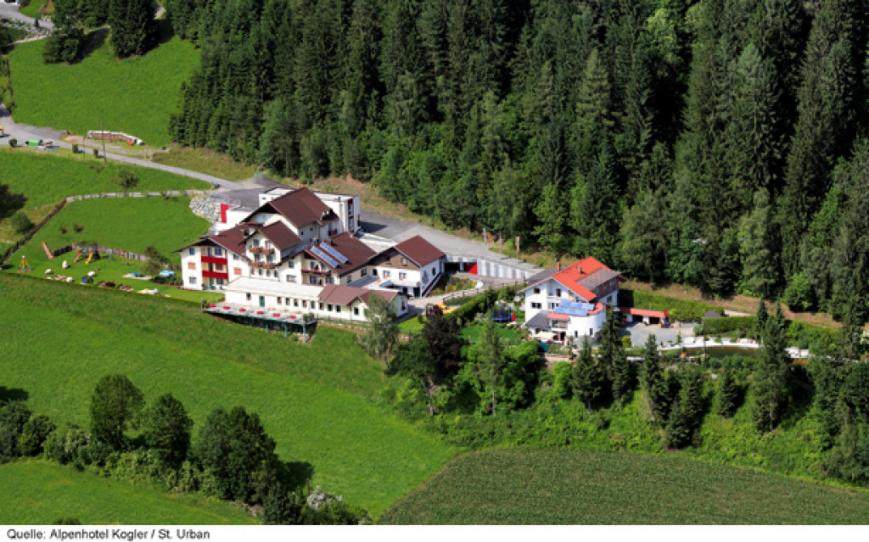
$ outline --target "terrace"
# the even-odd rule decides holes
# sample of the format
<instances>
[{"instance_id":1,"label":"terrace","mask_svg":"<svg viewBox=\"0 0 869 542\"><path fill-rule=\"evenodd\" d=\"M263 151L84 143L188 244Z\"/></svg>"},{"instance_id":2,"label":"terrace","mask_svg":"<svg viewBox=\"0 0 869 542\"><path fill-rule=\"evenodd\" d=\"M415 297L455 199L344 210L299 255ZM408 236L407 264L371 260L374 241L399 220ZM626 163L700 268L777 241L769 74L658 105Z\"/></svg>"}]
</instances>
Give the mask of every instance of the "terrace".
<instances>
[{"instance_id":1,"label":"terrace","mask_svg":"<svg viewBox=\"0 0 869 542\"><path fill-rule=\"evenodd\" d=\"M269 308L257 308L234 303L220 302L203 304L203 311L212 314L241 323L283 332L285 336L292 331L300 331L307 336L309 329L316 325L317 319L310 314L281 309Z\"/></svg>"}]
</instances>

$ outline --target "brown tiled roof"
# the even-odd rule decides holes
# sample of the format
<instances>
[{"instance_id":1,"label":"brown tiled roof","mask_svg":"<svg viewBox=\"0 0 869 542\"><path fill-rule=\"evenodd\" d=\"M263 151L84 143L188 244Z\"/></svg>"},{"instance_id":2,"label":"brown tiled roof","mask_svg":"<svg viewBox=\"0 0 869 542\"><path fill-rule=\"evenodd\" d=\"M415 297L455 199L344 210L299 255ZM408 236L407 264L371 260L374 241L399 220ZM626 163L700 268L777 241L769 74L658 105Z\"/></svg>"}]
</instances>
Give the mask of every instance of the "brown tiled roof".
<instances>
[{"instance_id":1,"label":"brown tiled roof","mask_svg":"<svg viewBox=\"0 0 869 542\"><path fill-rule=\"evenodd\" d=\"M445 257L444 253L421 236L417 235L406 240L392 247L411 260L418 266L422 267L440 258Z\"/></svg>"},{"instance_id":2,"label":"brown tiled roof","mask_svg":"<svg viewBox=\"0 0 869 542\"><path fill-rule=\"evenodd\" d=\"M302 243L301 239L280 220L259 229L265 237L270 240L277 249L281 251L291 248Z\"/></svg>"},{"instance_id":3,"label":"brown tiled roof","mask_svg":"<svg viewBox=\"0 0 869 542\"><path fill-rule=\"evenodd\" d=\"M348 305L367 294L368 290L360 288L343 285L330 284L325 286L318 296L319 302L344 306Z\"/></svg>"},{"instance_id":4,"label":"brown tiled roof","mask_svg":"<svg viewBox=\"0 0 869 542\"><path fill-rule=\"evenodd\" d=\"M249 215L248 219L259 213L266 212L278 213L298 228L314 223L321 224L336 219L337 215L311 191L306 188L300 188L264 204Z\"/></svg>"},{"instance_id":5,"label":"brown tiled roof","mask_svg":"<svg viewBox=\"0 0 869 542\"><path fill-rule=\"evenodd\" d=\"M328 267L334 270L340 276L357 269L369 262L371 258L375 256L376 252L353 236L350 232L345 232L316 245L328 244L349 260L339 264L338 267L332 267L329 262L325 261L309 248L306 250L306 254L320 261Z\"/></svg>"},{"instance_id":6,"label":"brown tiled roof","mask_svg":"<svg viewBox=\"0 0 869 542\"><path fill-rule=\"evenodd\" d=\"M364 288L353 287L344 285L329 284L325 286L320 293L318 298L321 303L326 303L336 305L347 306L357 300L361 300L367 303L370 295L374 294L388 301L392 301L398 295L398 292L389 290L371 290Z\"/></svg>"},{"instance_id":7,"label":"brown tiled roof","mask_svg":"<svg viewBox=\"0 0 869 542\"><path fill-rule=\"evenodd\" d=\"M251 225L242 223L234 227L216 234L203 237L196 242L189 245L185 248L192 246L199 246L209 243L218 245L235 254L244 255L245 231Z\"/></svg>"}]
</instances>

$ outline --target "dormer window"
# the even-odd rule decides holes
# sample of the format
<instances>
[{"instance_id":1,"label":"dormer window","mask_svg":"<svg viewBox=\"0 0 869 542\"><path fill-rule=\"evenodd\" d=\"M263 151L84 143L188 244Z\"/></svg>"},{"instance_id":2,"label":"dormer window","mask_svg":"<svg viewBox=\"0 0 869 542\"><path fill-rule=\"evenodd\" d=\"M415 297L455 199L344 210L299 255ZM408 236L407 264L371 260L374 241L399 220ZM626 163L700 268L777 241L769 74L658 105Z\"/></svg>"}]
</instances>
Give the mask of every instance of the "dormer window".
<instances>
[{"instance_id":1,"label":"dormer window","mask_svg":"<svg viewBox=\"0 0 869 542\"><path fill-rule=\"evenodd\" d=\"M407 265L407 259L405 257L401 257L401 259L400 260L402 265Z\"/></svg>"}]
</instances>

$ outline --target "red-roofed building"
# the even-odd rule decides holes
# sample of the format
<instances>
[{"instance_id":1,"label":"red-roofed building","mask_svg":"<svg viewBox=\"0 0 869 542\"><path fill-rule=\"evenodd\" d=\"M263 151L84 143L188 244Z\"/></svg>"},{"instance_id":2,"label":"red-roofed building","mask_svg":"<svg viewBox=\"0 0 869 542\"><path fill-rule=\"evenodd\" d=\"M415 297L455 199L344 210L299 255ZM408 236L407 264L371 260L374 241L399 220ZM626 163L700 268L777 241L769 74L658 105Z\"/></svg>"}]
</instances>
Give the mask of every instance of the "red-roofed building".
<instances>
[{"instance_id":1,"label":"red-roofed building","mask_svg":"<svg viewBox=\"0 0 869 542\"><path fill-rule=\"evenodd\" d=\"M425 296L439 280L445 269L446 255L439 249L423 238L417 235L383 251L372 258L368 265L372 276L377 277L382 286L398 290L411 297Z\"/></svg>"},{"instance_id":2,"label":"red-roofed building","mask_svg":"<svg viewBox=\"0 0 869 542\"><path fill-rule=\"evenodd\" d=\"M545 270L529 279L529 284L522 292L524 296L525 321L524 325L536 333L552 333L557 340L576 339L585 336L594 336L598 334L605 320L606 306L617 307L620 273L611 269L593 257L587 257L561 269L553 269Z\"/></svg>"}]
</instances>

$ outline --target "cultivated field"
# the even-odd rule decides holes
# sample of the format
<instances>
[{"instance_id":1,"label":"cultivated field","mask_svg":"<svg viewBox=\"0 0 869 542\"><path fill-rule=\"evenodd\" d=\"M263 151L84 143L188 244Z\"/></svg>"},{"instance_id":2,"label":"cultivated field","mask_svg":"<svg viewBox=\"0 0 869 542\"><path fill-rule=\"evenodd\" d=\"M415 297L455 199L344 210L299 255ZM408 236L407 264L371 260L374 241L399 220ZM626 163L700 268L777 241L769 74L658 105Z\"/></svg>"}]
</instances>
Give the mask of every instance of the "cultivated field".
<instances>
[{"instance_id":1,"label":"cultivated field","mask_svg":"<svg viewBox=\"0 0 869 542\"><path fill-rule=\"evenodd\" d=\"M557 449L504 449L466 455L456 460L434 478L386 512L381 520L386 523L417 524L504 524L743 524L863 524L869 521L869 493L846 490L730 467L709 464L673 456L655 456L621 452Z\"/></svg>"},{"instance_id":2,"label":"cultivated field","mask_svg":"<svg viewBox=\"0 0 869 542\"><path fill-rule=\"evenodd\" d=\"M197 496L165 492L99 477L89 472L79 472L72 468L48 462L34 461L10 463L0 466L0 484L5 490L0 493L0 524L51 524L63 519L76 519L85 524L241 524L255 522L241 508L229 503Z\"/></svg>"},{"instance_id":3,"label":"cultivated field","mask_svg":"<svg viewBox=\"0 0 869 542\"><path fill-rule=\"evenodd\" d=\"M430 476L457 453L434 436L403 421L374 402L384 381L380 366L359 348L353 334L326 328L318 330L312 345L301 345L289 339L212 318L193 305L92 288L77 287L3 273L0 277L0 327L7 332L0 334L0 369L6 387L26 390L32 409L60 421L86 423L90 395L98 378L111 373L124 373L152 399L165 392L176 394L199 424L214 407L242 405L260 414L267 431L276 438L279 455L286 460L306 462L313 466L314 483L333 493L343 494L351 504L363 506L376 515Z\"/></svg>"},{"instance_id":4,"label":"cultivated field","mask_svg":"<svg viewBox=\"0 0 869 542\"><path fill-rule=\"evenodd\" d=\"M81 62L72 65L43 63L42 56L43 40L17 46L10 55L13 86L16 104L14 115L17 122L39 126L47 126L80 134L97 129L124 131L143 139L147 145L165 146L171 141L168 131L170 115L176 110L181 83L189 79L199 62L199 56L192 44L173 38L143 56L120 61L115 58L107 39Z\"/></svg>"}]
</instances>

